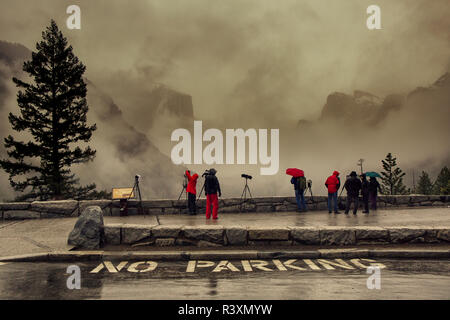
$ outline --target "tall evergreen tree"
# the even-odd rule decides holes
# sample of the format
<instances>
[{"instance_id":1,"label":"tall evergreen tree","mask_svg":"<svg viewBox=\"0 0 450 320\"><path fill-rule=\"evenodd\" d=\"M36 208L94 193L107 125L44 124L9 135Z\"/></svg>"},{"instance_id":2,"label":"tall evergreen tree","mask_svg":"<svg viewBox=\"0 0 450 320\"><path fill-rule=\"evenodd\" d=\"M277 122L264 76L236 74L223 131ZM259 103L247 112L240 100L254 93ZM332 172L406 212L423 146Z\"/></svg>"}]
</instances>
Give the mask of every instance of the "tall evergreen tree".
<instances>
[{"instance_id":1,"label":"tall evergreen tree","mask_svg":"<svg viewBox=\"0 0 450 320\"><path fill-rule=\"evenodd\" d=\"M384 170L381 174L382 176L382 188L383 194L392 195L403 194L407 194L408 190L406 188L403 184L403 177L406 175L402 171L397 165L396 158L391 155L393 154L388 153L384 161L383 159L382 163Z\"/></svg>"},{"instance_id":2,"label":"tall evergreen tree","mask_svg":"<svg viewBox=\"0 0 450 320\"><path fill-rule=\"evenodd\" d=\"M13 81L19 89L17 96L17 101L20 111L19 115L9 114L9 121L14 131L21 132L26 132L30 140L26 142L17 140L10 135L5 140L4 146L7 150L9 159L0 160L0 166L8 173L11 186L17 191L24 192L20 199L39 199L43 200L79 197L83 198L88 193L95 189L95 184L82 187L78 186L78 179L71 172L70 167L75 164L80 164L93 160L96 152L86 145L96 128L95 124L91 126L87 124L87 117L88 107L86 99L87 88L82 76L86 68L73 53L72 48L53 20L50 25L42 34L42 40L36 44L36 52L32 52L32 59L23 63L23 69L31 79L30 83L14 78Z\"/></svg>"},{"instance_id":3,"label":"tall evergreen tree","mask_svg":"<svg viewBox=\"0 0 450 320\"><path fill-rule=\"evenodd\" d=\"M429 195L433 193L433 185L428 174L424 171L422 171L422 173L420 177L419 178L418 184L417 191L419 194Z\"/></svg>"},{"instance_id":4,"label":"tall evergreen tree","mask_svg":"<svg viewBox=\"0 0 450 320\"><path fill-rule=\"evenodd\" d=\"M450 171L446 165L444 168L442 168L438 176L434 185L433 193L437 194L446 195L450 194Z\"/></svg>"}]
</instances>

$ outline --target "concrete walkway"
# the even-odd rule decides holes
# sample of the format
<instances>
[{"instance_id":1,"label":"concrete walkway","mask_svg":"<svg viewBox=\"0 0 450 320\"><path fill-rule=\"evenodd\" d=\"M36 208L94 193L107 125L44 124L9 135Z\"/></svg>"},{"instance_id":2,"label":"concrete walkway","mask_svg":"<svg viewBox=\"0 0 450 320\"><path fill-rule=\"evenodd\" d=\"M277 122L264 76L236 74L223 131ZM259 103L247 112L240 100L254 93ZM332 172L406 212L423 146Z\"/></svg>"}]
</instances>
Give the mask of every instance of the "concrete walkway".
<instances>
[{"instance_id":1,"label":"concrete walkway","mask_svg":"<svg viewBox=\"0 0 450 320\"><path fill-rule=\"evenodd\" d=\"M183 215L136 216L122 217L105 217L105 223L148 224L177 225L206 225L210 224L226 226L236 225L247 226L271 226L275 227L298 226L450 226L450 208L433 208L425 209L415 209L381 210L372 212L368 215L360 212L355 216L350 212L347 216L343 212L340 214L329 214L325 211L315 211L304 213L293 212L261 213L219 214L218 221L206 220L204 213L200 213L195 216Z\"/></svg>"},{"instance_id":2,"label":"concrete walkway","mask_svg":"<svg viewBox=\"0 0 450 320\"><path fill-rule=\"evenodd\" d=\"M271 226L275 227L298 226L420 226L445 227L450 226L450 208L436 208L422 209L381 210L367 215L360 213L356 216L341 214L337 215L326 212L317 212L299 213L295 212L279 213L261 213L221 214L218 221L206 220L202 213L195 216L180 215L150 216L108 217L104 217L105 224L118 223L132 224L195 225L201 225L210 224L228 226L234 225L249 226ZM0 257L15 255L69 250L71 247L66 245L68 236L78 218L63 218L61 219L44 219L13 221L0 221Z\"/></svg>"}]
</instances>

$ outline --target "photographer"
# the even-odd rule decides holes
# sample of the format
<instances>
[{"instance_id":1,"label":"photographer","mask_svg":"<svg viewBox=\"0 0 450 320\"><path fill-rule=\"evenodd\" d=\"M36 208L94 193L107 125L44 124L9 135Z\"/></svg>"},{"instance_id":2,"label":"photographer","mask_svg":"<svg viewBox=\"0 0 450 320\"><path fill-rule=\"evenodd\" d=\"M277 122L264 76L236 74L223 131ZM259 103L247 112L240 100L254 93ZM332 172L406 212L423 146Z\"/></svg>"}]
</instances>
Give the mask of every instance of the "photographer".
<instances>
[{"instance_id":1,"label":"photographer","mask_svg":"<svg viewBox=\"0 0 450 320\"><path fill-rule=\"evenodd\" d=\"M305 199L304 194L307 188L308 188L306 179L303 171L301 171L298 177L293 177L291 178L291 182L294 186L296 200L298 208L297 211L300 212L305 212L307 211L307 207Z\"/></svg>"},{"instance_id":2,"label":"photographer","mask_svg":"<svg viewBox=\"0 0 450 320\"><path fill-rule=\"evenodd\" d=\"M218 196L221 197L221 192L220 185L218 179L215 175L217 171L213 168L206 172L205 181L205 193L207 198L206 205L206 219L209 219L211 215L211 204L212 206L213 216L213 220L218 219Z\"/></svg>"},{"instance_id":3,"label":"photographer","mask_svg":"<svg viewBox=\"0 0 450 320\"><path fill-rule=\"evenodd\" d=\"M353 211L353 214L356 215L357 213L358 208L359 204L359 193L361 189L362 185L361 181L357 177L357 173L353 170L350 175L350 178L345 181L344 187L347 192L347 197L345 214L348 214L352 201L354 205Z\"/></svg>"},{"instance_id":4,"label":"photographer","mask_svg":"<svg viewBox=\"0 0 450 320\"><path fill-rule=\"evenodd\" d=\"M195 215L196 213L196 185L198 177L198 174L194 174L193 176L190 175L190 171L186 169L185 175L188 180L188 182L186 190L188 197L188 206L189 214L191 215Z\"/></svg>"}]
</instances>

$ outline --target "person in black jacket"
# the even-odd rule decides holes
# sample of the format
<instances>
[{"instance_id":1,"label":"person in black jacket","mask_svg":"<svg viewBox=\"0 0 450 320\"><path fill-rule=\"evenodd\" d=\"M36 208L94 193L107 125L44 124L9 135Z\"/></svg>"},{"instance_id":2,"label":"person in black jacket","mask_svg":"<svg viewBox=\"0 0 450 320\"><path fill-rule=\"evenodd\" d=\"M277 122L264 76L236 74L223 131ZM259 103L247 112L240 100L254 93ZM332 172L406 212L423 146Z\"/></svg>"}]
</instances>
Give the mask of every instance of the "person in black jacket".
<instances>
[{"instance_id":1,"label":"person in black jacket","mask_svg":"<svg viewBox=\"0 0 450 320\"><path fill-rule=\"evenodd\" d=\"M370 177L369 186L369 197L371 204L371 209L373 210L377 210L377 196L379 190L380 194L382 191L380 185L376 179L375 177Z\"/></svg>"},{"instance_id":2,"label":"person in black jacket","mask_svg":"<svg viewBox=\"0 0 450 320\"><path fill-rule=\"evenodd\" d=\"M211 213L211 204L212 206L213 216L213 220L218 220L218 199L217 192L220 198L221 194L221 191L219 182L216 176L216 171L213 167L206 176L205 179L205 193L207 198L206 205L206 219L210 219Z\"/></svg>"},{"instance_id":3,"label":"person in black jacket","mask_svg":"<svg viewBox=\"0 0 450 320\"><path fill-rule=\"evenodd\" d=\"M359 192L361 189L361 181L359 180L355 171L351 171L350 178L345 181L344 188L346 189L347 193L346 209L345 214L348 214L352 201L354 204L353 214L356 215L359 204Z\"/></svg>"},{"instance_id":4,"label":"person in black jacket","mask_svg":"<svg viewBox=\"0 0 450 320\"><path fill-rule=\"evenodd\" d=\"M307 187L306 184L306 179L303 174L302 176L297 177L293 177L291 178L291 182L294 186L296 200L298 208L297 211L300 212L307 212L308 208L305 199L304 194Z\"/></svg>"},{"instance_id":5,"label":"person in black jacket","mask_svg":"<svg viewBox=\"0 0 450 320\"><path fill-rule=\"evenodd\" d=\"M361 177L361 192L362 198L364 205L364 209L363 213L369 213L369 183L366 178L366 176L367 175L363 174L359 177Z\"/></svg>"}]
</instances>

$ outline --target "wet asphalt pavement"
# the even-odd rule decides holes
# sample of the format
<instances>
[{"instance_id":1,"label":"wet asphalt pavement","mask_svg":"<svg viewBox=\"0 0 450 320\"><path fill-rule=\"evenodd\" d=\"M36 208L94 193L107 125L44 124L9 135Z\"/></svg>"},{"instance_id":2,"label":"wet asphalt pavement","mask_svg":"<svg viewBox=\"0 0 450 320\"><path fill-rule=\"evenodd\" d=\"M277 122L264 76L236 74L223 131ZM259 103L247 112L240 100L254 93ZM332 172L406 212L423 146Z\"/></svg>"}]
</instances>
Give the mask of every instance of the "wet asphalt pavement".
<instances>
[{"instance_id":1,"label":"wet asphalt pavement","mask_svg":"<svg viewBox=\"0 0 450 320\"><path fill-rule=\"evenodd\" d=\"M364 259L348 260L299 260L288 262L284 260L232 261L222 263L218 261L210 262L191 261L169 262L151 262L127 261L68 263L12 263L0 264L0 299L209 299L376 299L450 299L450 260L385 260L369 261ZM72 275L65 273L69 265L78 265L81 272L81 289L67 289L67 279ZM367 283L369 277L376 275L367 273L367 265L380 266L380 289L376 288L377 283L373 278L369 283L376 287L370 290Z\"/></svg>"}]
</instances>

